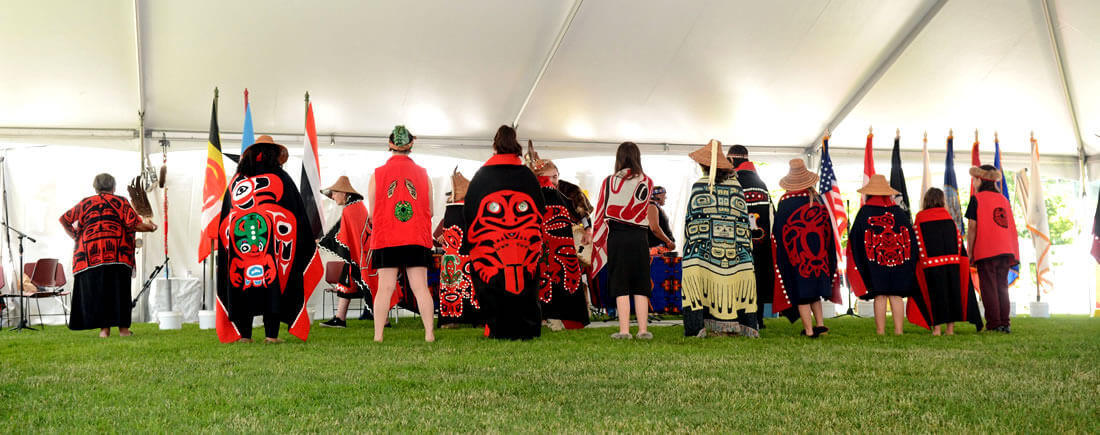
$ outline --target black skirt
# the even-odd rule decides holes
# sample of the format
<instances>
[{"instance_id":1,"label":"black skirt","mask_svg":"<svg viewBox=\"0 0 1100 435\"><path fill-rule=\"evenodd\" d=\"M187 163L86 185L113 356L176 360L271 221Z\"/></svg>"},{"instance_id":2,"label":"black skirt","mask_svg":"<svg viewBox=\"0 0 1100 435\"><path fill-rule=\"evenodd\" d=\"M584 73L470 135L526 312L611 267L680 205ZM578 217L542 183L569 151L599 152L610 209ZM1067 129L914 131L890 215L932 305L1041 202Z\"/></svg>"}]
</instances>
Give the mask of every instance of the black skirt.
<instances>
[{"instance_id":1,"label":"black skirt","mask_svg":"<svg viewBox=\"0 0 1100 435\"><path fill-rule=\"evenodd\" d=\"M89 268L74 275L71 315L68 327L73 330L82 330L114 327L129 328L131 324L131 267L121 264L112 264Z\"/></svg>"},{"instance_id":2,"label":"black skirt","mask_svg":"<svg viewBox=\"0 0 1100 435\"><path fill-rule=\"evenodd\" d=\"M429 267L432 261L431 251L429 248L417 245L404 245L400 246L390 247L373 250L371 256L371 265L373 269L392 268Z\"/></svg>"},{"instance_id":3,"label":"black skirt","mask_svg":"<svg viewBox=\"0 0 1100 435\"><path fill-rule=\"evenodd\" d=\"M652 283L650 275L650 261L648 243L649 228L641 227L612 221L608 223L609 231L607 245L607 262L609 295L614 298L621 296L637 295L650 297L652 290Z\"/></svg>"}]
</instances>

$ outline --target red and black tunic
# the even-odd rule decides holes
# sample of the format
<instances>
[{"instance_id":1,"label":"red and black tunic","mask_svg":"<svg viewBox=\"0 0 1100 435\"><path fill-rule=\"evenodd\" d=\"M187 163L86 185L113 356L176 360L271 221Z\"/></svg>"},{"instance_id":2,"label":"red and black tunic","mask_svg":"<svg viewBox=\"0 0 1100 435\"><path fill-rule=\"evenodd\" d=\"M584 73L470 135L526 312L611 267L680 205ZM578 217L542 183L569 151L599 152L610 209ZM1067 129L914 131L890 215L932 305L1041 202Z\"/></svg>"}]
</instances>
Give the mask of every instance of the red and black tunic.
<instances>
[{"instance_id":1,"label":"red and black tunic","mask_svg":"<svg viewBox=\"0 0 1100 435\"><path fill-rule=\"evenodd\" d=\"M346 264L336 285L342 297L350 298L359 296L364 292L372 291L377 284L372 285L363 279L368 276L367 267L369 263L369 241L372 230L366 205L361 199L356 199L344 206L341 214L341 218L319 242L320 247L331 253Z\"/></svg>"},{"instance_id":2,"label":"red and black tunic","mask_svg":"<svg viewBox=\"0 0 1100 435\"><path fill-rule=\"evenodd\" d=\"M959 233L949 212L942 206L921 211L917 214L914 225L919 257L916 267L916 277L918 289L910 298L907 304L907 319L914 324L930 330L933 325L962 321L969 321L981 329L982 321L975 293L970 281L969 261L963 248L963 238Z\"/></svg>"},{"instance_id":3,"label":"red and black tunic","mask_svg":"<svg viewBox=\"0 0 1100 435\"><path fill-rule=\"evenodd\" d=\"M544 199L535 175L521 161L518 156L499 154L488 160L472 179L465 198L464 217L469 226L465 241L470 254L470 277L484 313L489 336L494 338L523 339L538 337L541 333L541 310L539 304L539 265L543 252L544 237L543 233Z\"/></svg>"},{"instance_id":4,"label":"red and black tunic","mask_svg":"<svg viewBox=\"0 0 1100 435\"><path fill-rule=\"evenodd\" d=\"M135 245L134 228L141 223L141 218L126 199L112 194L101 193L84 199L60 217L63 224L73 228L76 235L76 242L74 250L72 269L74 275L94 267L106 265L121 264L133 269Z\"/></svg>"}]
</instances>

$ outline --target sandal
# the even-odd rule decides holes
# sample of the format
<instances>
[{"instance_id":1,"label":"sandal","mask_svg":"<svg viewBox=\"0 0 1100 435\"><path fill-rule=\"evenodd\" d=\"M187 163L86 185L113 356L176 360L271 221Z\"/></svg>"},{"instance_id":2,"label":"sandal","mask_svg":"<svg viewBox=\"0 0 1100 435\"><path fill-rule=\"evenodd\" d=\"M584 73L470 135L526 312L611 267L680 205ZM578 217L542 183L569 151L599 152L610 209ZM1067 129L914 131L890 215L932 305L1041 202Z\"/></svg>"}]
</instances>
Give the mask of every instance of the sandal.
<instances>
[{"instance_id":1,"label":"sandal","mask_svg":"<svg viewBox=\"0 0 1100 435\"><path fill-rule=\"evenodd\" d=\"M636 335L638 339L647 340L651 340L653 339L653 335L650 331L646 331L644 332L640 332Z\"/></svg>"},{"instance_id":2,"label":"sandal","mask_svg":"<svg viewBox=\"0 0 1100 435\"><path fill-rule=\"evenodd\" d=\"M615 333L610 335L611 338L617 340L627 340L634 339L632 335L628 333Z\"/></svg>"}]
</instances>

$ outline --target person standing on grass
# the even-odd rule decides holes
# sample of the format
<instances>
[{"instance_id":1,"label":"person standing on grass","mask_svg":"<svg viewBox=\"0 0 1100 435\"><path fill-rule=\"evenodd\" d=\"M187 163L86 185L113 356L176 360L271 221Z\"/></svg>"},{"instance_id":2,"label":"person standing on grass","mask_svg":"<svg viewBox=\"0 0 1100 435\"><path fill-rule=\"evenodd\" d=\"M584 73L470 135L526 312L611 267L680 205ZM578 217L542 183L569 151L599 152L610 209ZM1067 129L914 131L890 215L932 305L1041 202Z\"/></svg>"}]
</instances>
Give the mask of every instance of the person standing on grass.
<instances>
[{"instance_id":1,"label":"person standing on grass","mask_svg":"<svg viewBox=\"0 0 1100 435\"><path fill-rule=\"evenodd\" d=\"M705 335L758 337L756 293L751 235L747 205L733 167L722 151L720 141L712 140L708 145L691 153L690 157L701 165L704 176L692 185L685 220L685 234L683 254L683 283L682 292L685 336L705 337Z\"/></svg>"},{"instance_id":2,"label":"person standing on grass","mask_svg":"<svg viewBox=\"0 0 1100 435\"><path fill-rule=\"evenodd\" d=\"M425 169L417 164L409 157L415 138L402 124L394 128L389 137L389 150L393 153L384 165L375 170L369 182L368 195L374 232L370 238L371 258L371 268L378 270L378 289L374 299L374 341L381 342L392 295L395 289L399 270L404 269L417 304L425 331L425 342L434 342L434 303L427 284L427 269L431 263L432 233L432 187Z\"/></svg>"},{"instance_id":3,"label":"person standing on grass","mask_svg":"<svg viewBox=\"0 0 1100 435\"><path fill-rule=\"evenodd\" d=\"M848 250L848 274L854 294L862 299L873 299L876 330L877 335L885 335L886 309L888 302L893 312L894 335L903 334L904 314L904 298L910 296L918 257L917 239L910 221L910 214L892 199L900 193L891 187L883 174L875 174L858 192L868 197L858 212L849 231Z\"/></svg>"},{"instance_id":4,"label":"person standing on grass","mask_svg":"<svg viewBox=\"0 0 1100 435\"><path fill-rule=\"evenodd\" d=\"M818 182L819 176L807 170L803 159L791 159L789 173L780 180L778 185L787 191L779 200L772 232L777 278L773 300L776 312L782 313L792 322L801 317L803 328L802 334L815 339L829 331L822 318L822 300L831 300L835 303L839 302L839 291L840 277L837 271L836 244L827 207L813 186Z\"/></svg>"},{"instance_id":5,"label":"person standing on grass","mask_svg":"<svg viewBox=\"0 0 1100 435\"><path fill-rule=\"evenodd\" d=\"M632 298L638 323L638 339L652 339L653 335L648 331L647 316L652 284L650 277L650 259L648 251L648 232L653 232L669 250L675 250L675 243L659 226L658 210L649 200L653 185L651 179L643 173L639 148L635 143L627 141L619 146L616 155L615 172L602 181L594 222L595 228L593 277L597 275L603 267L607 267L609 294L615 299L619 323L619 332L610 335L614 339L632 339L629 329L630 309Z\"/></svg>"},{"instance_id":6,"label":"person standing on grass","mask_svg":"<svg viewBox=\"0 0 1100 435\"><path fill-rule=\"evenodd\" d=\"M346 328L346 316L351 299L360 297L372 291L364 279L367 274L366 267L368 263L369 241L371 230L368 211L363 201L364 197L353 188L347 176L340 176L334 186L319 191L343 207L340 219L321 240L319 244L321 248L327 250L341 260L344 264L336 286L339 301L337 311L334 317L328 321L321 323L322 327Z\"/></svg>"},{"instance_id":7,"label":"person standing on grass","mask_svg":"<svg viewBox=\"0 0 1100 435\"><path fill-rule=\"evenodd\" d=\"M308 338L311 324L305 305L324 273L323 267L312 232L308 230L308 219L304 203L294 182L282 168L288 157L287 149L265 134L245 149L223 200L220 216L216 287L216 326L218 339L224 343L252 341L252 324L255 316L263 316L266 343L279 343L280 322L288 324L290 333L304 341Z\"/></svg>"},{"instance_id":8,"label":"person standing on grass","mask_svg":"<svg viewBox=\"0 0 1100 435\"><path fill-rule=\"evenodd\" d=\"M667 237L675 242L675 239L671 229L669 219L663 208L667 199L667 190L662 186L656 186L651 193L650 198L650 203L657 209L659 226ZM661 248L657 251L667 251L667 248L659 237L652 230L648 235L648 248Z\"/></svg>"},{"instance_id":9,"label":"person standing on grass","mask_svg":"<svg viewBox=\"0 0 1100 435\"><path fill-rule=\"evenodd\" d=\"M771 231L774 214L774 209L768 188L757 172L754 164L749 160L747 148L741 145L730 146L728 157L735 168L748 208L753 245L752 254L757 293L757 311L758 329L764 329L764 304L773 302L775 271L775 264L773 256Z\"/></svg>"},{"instance_id":10,"label":"person standing on grass","mask_svg":"<svg viewBox=\"0 0 1100 435\"><path fill-rule=\"evenodd\" d=\"M545 201L537 177L521 160L522 148L518 141L515 129L505 124L498 128L493 141L494 154L475 174L467 190L463 214L469 229L466 235L466 244L468 248L470 276L479 302L485 314L487 336L499 339L529 339L541 336L542 315L539 303L540 281L540 266L546 242L544 232Z\"/></svg>"},{"instance_id":11,"label":"person standing on grass","mask_svg":"<svg viewBox=\"0 0 1100 435\"><path fill-rule=\"evenodd\" d=\"M922 209L916 216L913 227L916 235L919 258L916 267L916 279L919 289L908 299L907 316L909 322L930 330L936 337L943 333L942 326L946 324L946 335L954 335L954 322L969 321L980 331L983 325L975 293L970 282L969 261L963 248L963 239L945 207L945 197L943 191L937 188L931 188L924 195Z\"/></svg>"},{"instance_id":12,"label":"person standing on grass","mask_svg":"<svg viewBox=\"0 0 1100 435\"><path fill-rule=\"evenodd\" d=\"M131 276L134 265L135 252L134 233L155 231L157 226L149 216L140 216L125 198L114 195L116 181L112 175L103 172L95 177L92 185L97 195L85 198L61 216L60 222L65 231L75 242L72 267L74 281L71 314L68 327L72 330L100 329L99 337L104 338L110 336L110 327L117 327L120 336L131 336ZM25 274L25 284L31 282Z\"/></svg>"},{"instance_id":13,"label":"person standing on grass","mask_svg":"<svg viewBox=\"0 0 1100 435\"><path fill-rule=\"evenodd\" d=\"M574 241L573 226L577 222L573 220L573 203L558 190L559 171L556 165L550 159L541 159L535 150L532 142L528 140L528 152L526 161L539 182L545 205L545 211L543 215L544 233L544 250L541 265L543 270L539 295L543 315L552 331L584 328L589 322L588 306L584 290L581 286L582 270Z\"/></svg>"},{"instance_id":14,"label":"person standing on grass","mask_svg":"<svg viewBox=\"0 0 1100 435\"><path fill-rule=\"evenodd\" d=\"M976 194L971 197L965 215L968 220L967 245L978 271L979 285L985 310L987 330L1011 333L1009 320L1010 304L1007 279L1010 268L1019 263L1018 236L1010 202L1001 194L998 183L1002 178L1001 171L990 165L983 165L979 167L972 167L969 171L975 183L980 183Z\"/></svg>"}]
</instances>

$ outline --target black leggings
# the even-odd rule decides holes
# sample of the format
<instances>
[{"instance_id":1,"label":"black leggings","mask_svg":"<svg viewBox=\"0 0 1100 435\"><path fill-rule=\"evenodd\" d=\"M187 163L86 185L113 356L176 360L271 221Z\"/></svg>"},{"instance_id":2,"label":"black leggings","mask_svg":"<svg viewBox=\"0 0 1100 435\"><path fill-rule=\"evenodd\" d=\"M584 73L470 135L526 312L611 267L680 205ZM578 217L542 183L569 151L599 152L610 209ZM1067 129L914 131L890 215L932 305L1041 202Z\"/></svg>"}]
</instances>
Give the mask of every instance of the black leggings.
<instances>
[{"instance_id":1,"label":"black leggings","mask_svg":"<svg viewBox=\"0 0 1100 435\"><path fill-rule=\"evenodd\" d=\"M278 338L280 323L279 316L276 314L263 314L263 320L265 332L265 337L270 338ZM252 318L248 318L247 321L243 320L234 321L235 324L242 338L248 339L252 339Z\"/></svg>"}]
</instances>

